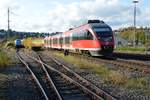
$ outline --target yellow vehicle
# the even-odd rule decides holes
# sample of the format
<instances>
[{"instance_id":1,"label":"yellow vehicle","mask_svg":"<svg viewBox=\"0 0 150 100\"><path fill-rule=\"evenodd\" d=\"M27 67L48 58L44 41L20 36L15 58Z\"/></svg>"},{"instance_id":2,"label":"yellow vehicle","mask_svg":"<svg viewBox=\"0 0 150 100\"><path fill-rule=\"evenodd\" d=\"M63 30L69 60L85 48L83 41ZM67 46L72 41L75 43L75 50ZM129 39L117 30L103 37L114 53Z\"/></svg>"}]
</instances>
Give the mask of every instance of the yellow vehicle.
<instances>
[{"instance_id":1,"label":"yellow vehicle","mask_svg":"<svg viewBox=\"0 0 150 100\"><path fill-rule=\"evenodd\" d=\"M32 49L37 50L41 49L44 45L44 41L43 38L26 38L28 39L23 39L23 45L27 48L28 48Z\"/></svg>"}]
</instances>

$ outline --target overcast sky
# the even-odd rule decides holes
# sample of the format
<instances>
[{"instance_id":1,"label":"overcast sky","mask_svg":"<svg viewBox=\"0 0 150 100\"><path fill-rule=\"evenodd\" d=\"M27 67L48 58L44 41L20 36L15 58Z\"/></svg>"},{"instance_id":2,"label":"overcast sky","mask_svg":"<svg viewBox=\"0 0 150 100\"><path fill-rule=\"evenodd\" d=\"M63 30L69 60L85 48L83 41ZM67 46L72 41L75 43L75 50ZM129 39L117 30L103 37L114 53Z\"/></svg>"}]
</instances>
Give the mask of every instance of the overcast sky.
<instances>
[{"instance_id":1,"label":"overcast sky","mask_svg":"<svg viewBox=\"0 0 150 100\"><path fill-rule=\"evenodd\" d=\"M98 19L103 20L108 24L114 29L116 29L124 27L133 26L133 5L132 0L0 0L0 29L7 29L7 9L9 6L10 10L10 26L12 30L21 31L43 32L48 32L63 31L67 30L71 27L74 27L80 25L85 22L86 22L87 19ZM137 6L137 26L145 26L150 27L150 0L139 0L139 2Z\"/></svg>"}]
</instances>

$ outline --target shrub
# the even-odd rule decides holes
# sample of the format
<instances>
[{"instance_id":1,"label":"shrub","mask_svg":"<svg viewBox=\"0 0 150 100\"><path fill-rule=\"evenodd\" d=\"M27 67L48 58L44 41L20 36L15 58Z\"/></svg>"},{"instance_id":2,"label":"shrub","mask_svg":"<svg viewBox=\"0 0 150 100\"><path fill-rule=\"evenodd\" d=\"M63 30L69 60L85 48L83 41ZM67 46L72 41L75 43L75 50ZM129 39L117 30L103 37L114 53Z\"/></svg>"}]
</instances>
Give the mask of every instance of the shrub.
<instances>
[{"instance_id":1,"label":"shrub","mask_svg":"<svg viewBox=\"0 0 150 100\"><path fill-rule=\"evenodd\" d=\"M116 48L116 50L121 51L144 51L145 48L143 47L130 47L126 46L124 47L120 47Z\"/></svg>"},{"instance_id":2,"label":"shrub","mask_svg":"<svg viewBox=\"0 0 150 100\"><path fill-rule=\"evenodd\" d=\"M132 78L130 79L126 82L125 87L128 89L139 89L143 88L147 86L147 83L146 85L147 81L143 78Z\"/></svg>"},{"instance_id":3,"label":"shrub","mask_svg":"<svg viewBox=\"0 0 150 100\"><path fill-rule=\"evenodd\" d=\"M61 53L53 53L59 57L63 58L65 61L73 64L77 67L80 68L85 68L83 69L87 68L91 70L93 72L101 77L101 82L110 84L111 82L111 84L123 86L124 88L131 89L137 89L146 88L147 86L147 82L145 78L130 78L116 70L112 70L108 69L105 65L101 64L94 63L85 59L79 58L72 56L65 56ZM149 95L150 93L150 88L149 90Z\"/></svg>"},{"instance_id":4,"label":"shrub","mask_svg":"<svg viewBox=\"0 0 150 100\"><path fill-rule=\"evenodd\" d=\"M111 83L118 85L121 85L126 83L128 79L129 78L124 75L116 71L110 71L109 78L110 81L111 79Z\"/></svg>"},{"instance_id":5,"label":"shrub","mask_svg":"<svg viewBox=\"0 0 150 100\"><path fill-rule=\"evenodd\" d=\"M89 69L93 71L91 72L93 72L101 77L102 80L100 81L106 82L104 83L110 82L114 84L122 84L126 82L127 78L128 77L126 77L117 71L111 70L108 69L105 65L101 64L94 63L85 59L79 58L73 57L75 56L69 56L71 55L67 56L63 56L63 54L59 53L53 53L56 55L63 58L64 60L75 65L77 67L83 69L83 68L85 69Z\"/></svg>"},{"instance_id":6,"label":"shrub","mask_svg":"<svg viewBox=\"0 0 150 100\"><path fill-rule=\"evenodd\" d=\"M3 67L8 65L9 63L10 65L10 60L6 53L5 53L1 51L0 52L0 66Z\"/></svg>"}]
</instances>

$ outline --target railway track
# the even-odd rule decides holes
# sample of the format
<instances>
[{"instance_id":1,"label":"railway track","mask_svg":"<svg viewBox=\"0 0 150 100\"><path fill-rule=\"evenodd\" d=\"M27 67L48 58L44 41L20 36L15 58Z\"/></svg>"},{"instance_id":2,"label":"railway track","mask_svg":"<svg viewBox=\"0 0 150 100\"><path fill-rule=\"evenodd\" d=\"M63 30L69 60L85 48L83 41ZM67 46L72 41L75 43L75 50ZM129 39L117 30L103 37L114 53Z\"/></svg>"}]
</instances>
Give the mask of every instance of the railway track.
<instances>
[{"instance_id":1,"label":"railway track","mask_svg":"<svg viewBox=\"0 0 150 100\"><path fill-rule=\"evenodd\" d=\"M114 57L124 59L132 59L137 60L150 61L150 55L149 54L145 55L147 54L138 54L124 53L114 52L113 55Z\"/></svg>"},{"instance_id":2,"label":"railway track","mask_svg":"<svg viewBox=\"0 0 150 100\"><path fill-rule=\"evenodd\" d=\"M92 100L98 99L96 100L115 100L115 98L102 90L98 88L94 85L77 74L71 70L69 69L64 65L59 62L55 59L51 58L51 61L53 61L55 67L52 67L44 62L44 59L40 55L39 53L36 57L33 57L28 55L25 56L29 58L27 59L31 59L41 64L42 66L40 69L39 66L36 70L42 69L41 74L45 73L43 77L48 77L45 79L47 79L49 83L46 86L51 88L47 89L44 93L45 87L44 89L42 85L39 85L39 83L43 83L37 79L40 79L38 78L34 78L46 100L53 98L48 94L54 94L56 95L54 96L58 98L54 100ZM33 77L37 77L40 76L38 72L38 75L35 71L34 68L32 68L29 70L29 66L18 54L18 58L26 65L31 74L34 74ZM21 53L24 58L25 54ZM32 62L33 64L33 61ZM49 90L49 93L48 92Z\"/></svg>"},{"instance_id":3,"label":"railway track","mask_svg":"<svg viewBox=\"0 0 150 100\"><path fill-rule=\"evenodd\" d=\"M129 60L121 59L105 59L94 57L89 57L86 59L89 59L93 61L100 62L107 64L109 64L119 67L123 68L127 68L134 71L139 71L143 73L149 73L150 71L150 63L149 63L142 61Z\"/></svg>"},{"instance_id":4,"label":"railway track","mask_svg":"<svg viewBox=\"0 0 150 100\"><path fill-rule=\"evenodd\" d=\"M144 74L149 74L150 72L150 63L143 61L135 60L131 60L121 59L114 57L105 57L107 58L103 57L93 57L86 55L81 55L74 53L69 53L70 55L75 56L80 58L83 57L83 58L93 62L100 63L108 64L111 65L109 64L122 68L127 68L133 71L138 71Z\"/></svg>"},{"instance_id":5,"label":"railway track","mask_svg":"<svg viewBox=\"0 0 150 100\"><path fill-rule=\"evenodd\" d=\"M99 59L92 59L94 60L108 64L111 64L119 67L128 68L134 71L139 71L143 73L149 73L150 71L150 64L148 63L143 62L139 61L132 61L120 59L114 60Z\"/></svg>"},{"instance_id":6,"label":"railway track","mask_svg":"<svg viewBox=\"0 0 150 100\"><path fill-rule=\"evenodd\" d=\"M46 70L43 69L43 67L39 67L39 65L35 64L34 65L32 64L36 62L32 61L28 62L24 59L28 59L29 58L24 58L25 56L17 54L17 56L19 59L26 67L32 76L37 87L38 87L41 94L39 95L42 95L42 99L47 100L51 99L56 100L62 100L60 99L59 99L59 95L56 94L56 91L55 93L51 86L52 84L52 82L50 78L49 77L48 73L44 71ZM54 94L52 95L49 94Z\"/></svg>"},{"instance_id":7,"label":"railway track","mask_svg":"<svg viewBox=\"0 0 150 100\"><path fill-rule=\"evenodd\" d=\"M75 56L80 58L83 57L83 58L93 62L100 63L109 64L119 67L123 68L127 68L134 71L139 71L145 74L146 73L150 73L150 63L144 61L136 60L132 60L120 59L116 57L111 56L113 57L92 57L88 55L81 55L74 53L70 53L70 55Z\"/></svg>"}]
</instances>

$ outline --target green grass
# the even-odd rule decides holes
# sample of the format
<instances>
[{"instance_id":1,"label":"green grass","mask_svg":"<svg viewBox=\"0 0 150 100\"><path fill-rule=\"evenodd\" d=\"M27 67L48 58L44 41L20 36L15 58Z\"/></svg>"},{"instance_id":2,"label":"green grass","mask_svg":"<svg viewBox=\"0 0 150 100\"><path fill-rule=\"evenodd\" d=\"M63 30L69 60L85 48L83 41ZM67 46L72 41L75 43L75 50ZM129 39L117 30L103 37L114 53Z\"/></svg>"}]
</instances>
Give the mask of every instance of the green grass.
<instances>
[{"instance_id":1,"label":"green grass","mask_svg":"<svg viewBox=\"0 0 150 100\"><path fill-rule=\"evenodd\" d=\"M150 84L147 91L148 96L150 96Z\"/></svg>"},{"instance_id":2,"label":"green grass","mask_svg":"<svg viewBox=\"0 0 150 100\"><path fill-rule=\"evenodd\" d=\"M10 64L10 60L6 53L2 51L0 51L0 67L4 67L9 65Z\"/></svg>"},{"instance_id":3,"label":"green grass","mask_svg":"<svg viewBox=\"0 0 150 100\"><path fill-rule=\"evenodd\" d=\"M9 76L5 74L0 73L0 82L5 81L6 81Z\"/></svg>"},{"instance_id":4,"label":"green grass","mask_svg":"<svg viewBox=\"0 0 150 100\"><path fill-rule=\"evenodd\" d=\"M122 74L117 70L112 70L108 69L105 65L101 64L98 64L87 60L81 57L81 58L76 57L68 55L69 56L65 56L61 53L53 52L53 54L60 58L62 58L67 62L72 64L76 67L82 69L88 69L92 71L94 73L100 76L101 80L100 81L107 84L111 84L109 83L116 85L124 87L126 89L132 90L133 89L139 89L144 88L144 89L148 87L148 84L146 79L144 78L129 78L129 77Z\"/></svg>"},{"instance_id":5,"label":"green grass","mask_svg":"<svg viewBox=\"0 0 150 100\"><path fill-rule=\"evenodd\" d=\"M104 66L106 65L94 63L83 58L78 58L73 56L67 55L69 56L65 56L61 53L56 53L55 51L54 55L55 55L62 58L67 62L74 64L74 66L75 66L81 69L89 69L96 74L100 76L102 80L101 81L105 83L110 83L110 82L114 84L122 84L128 79L123 75L118 72L119 71L110 70L106 67Z\"/></svg>"},{"instance_id":6,"label":"green grass","mask_svg":"<svg viewBox=\"0 0 150 100\"><path fill-rule=\"evenodd\" d=\"M139 89L140 89L148 87L147 84L148 86L148 84L145 78L130 78L132 79L127 79L129 80L125 83L125 87L128 89L136 89L134 88Z\"/></svg>"},{"instance_id":7,"label":"green grass","mask_svg":"<svg viewBox=\"0 0 150 100\"><path fill-rule=\"evenodd\" d=\"M117 71L111 70L109 76L109 80L112 84L119 85L123 85L128 81L128 77L124 75Z\"/></svg>"},{"instance_id":8,"label":"green grass","mask_svg":"<svg viewBox=\"0 0 150 100\"><path fill-rule=\"evenodd\" d=\"M145 48L143 47L131 47L128 46L124 47L117 47L116 50L119 51L133 51L133 52L137 51L141 52L145 50Z\"/></svg>"}]
</instances>

